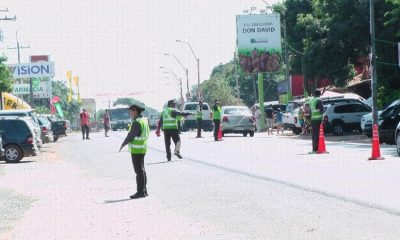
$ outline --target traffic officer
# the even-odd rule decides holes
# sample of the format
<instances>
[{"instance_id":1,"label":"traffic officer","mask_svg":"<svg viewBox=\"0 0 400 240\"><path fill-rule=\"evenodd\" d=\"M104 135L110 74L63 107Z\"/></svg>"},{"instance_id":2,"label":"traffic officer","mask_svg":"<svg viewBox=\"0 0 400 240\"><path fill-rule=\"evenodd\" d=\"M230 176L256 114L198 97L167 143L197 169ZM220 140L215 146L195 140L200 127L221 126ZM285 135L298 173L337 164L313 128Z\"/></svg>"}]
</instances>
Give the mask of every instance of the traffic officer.
<instances>
[{"instance_id":1,"label":"traffic officer","mask_svg":"<svg viewBox=\"0 0 400 240\"><path fill-rule=\"evenodd\" d=\"M201 138L202 122L203 114L202 101L199 101L199 103L196 109L196 113L197 129L197 138Z\"/></svg>"},{"instance_id":2,"label":"traffic officer","mask_svg":"<svg viewBox=\"0 0 400 240\"><path fill-rule=\"evenodd\" d=\"M141 115L141 114L145 109L137 104L132 104L129 108L130 115L133 120L131 125L127 136L121 146L119 151L121 151L124 146L128 144L133 165L136 175L137 192L129 197L132 199L142 198L148 196L147 188L146 186L147 182L147 178L144 163L144 158L146 153L147 147L147 141L149 133L149 127L148 120Z\"/></svg>"},{"instance_id":3,"label":"traffic officer","mask_svg":"<svg viewBox=\"0 0 400 240\"><path fill-rule=\"evenodd\" d=\"M315 90L314 95L314 96L310 101L311 116L312 136L312 152L309 153L317 153L318 149L319 139L319 132L320 124L322 123L323 115L323 104L320 98L321 93L320 90Z\"/></svg>"},{"instance_id":4,"label":"traffic officer","mask_svg":"<svg viewBox=\"0 0 400 240\"><path fill-rule=\"evenodd\" d=\"M221 112L220 99L217 98L213 107L213 114L214 132L214 139L215 141L219 141L218 138L218 134L220 126L221 121L220 120L221 116Z\"/></svg>"},{"instance_id":5,"label":"traffic officer","mask_svg":"<svg viewBox=\"0 0 400 240\"><path fill-rule=\"evenodd\" d=\"M171 161L171 151L170 147L171 143L171 137L175 145L174 155L175 155L180 159L182 159L180 152L181 141L178 129L177 116L187 116L191 114L191 113L182 112L176 109L175 110L176 105L175 100L169 100L166 107L163 111L161 115L158 127L156 132L157 136L160 136L160 129L162 129L164 133L164 139L166 151L166 156L168 161Z\"/></svg>"}]
</instances>

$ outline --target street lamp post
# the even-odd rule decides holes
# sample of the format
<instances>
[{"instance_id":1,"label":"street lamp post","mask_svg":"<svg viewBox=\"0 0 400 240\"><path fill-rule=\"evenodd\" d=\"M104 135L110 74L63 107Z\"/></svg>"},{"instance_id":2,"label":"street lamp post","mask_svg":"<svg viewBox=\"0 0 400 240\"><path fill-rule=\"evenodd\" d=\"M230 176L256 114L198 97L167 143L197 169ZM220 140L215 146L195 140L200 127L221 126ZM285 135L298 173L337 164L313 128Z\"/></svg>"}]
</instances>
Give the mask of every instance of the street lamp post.
<instances>
[{"instance_id":1,"label":"street lamp post","mask_svg":"<svg viewBox=\"0 0 400 240\"><path fill-rule=\"evenodd\" d=\"M182 68L184 71L186 75L187 89L187 97L188 99L190 95L189 86L188 70L188 69L183 66L183 65L175 55L167 53L164 53L165 56L169 56L174 57L179 64Z\"/></svg>"},{"instance_id":2,"label":"street lamp post","mask_svg":"<svg viewBox=\"0 0 400 240\"><path fill-rule=\"evenodd\" d=\"M182 43L187 45L190 49L193 55L196 60L197 64L197 77L198 83L197 90L198 100L200 100L200 69L199 71L200 64L200 60L196 55L193 49L189 43L185 41L180 40L176 40L176 42Z\"/></svg>"},{"instance_id":3,"label":"street lamp post","mask_svg":"<svg viewBox=\"0 0 400 240\"><path fill-rule=\"evenodd\" d=\"M160 69L165 69L169 71L163 71L163 73L167 74L171 74L175 79L176 80L179 82L180 88L180 96L182 104L184 102L183 91L182 83L182 79L169 68L166 68L162 66L160 66Z\"/></svg>"}]
</instances>

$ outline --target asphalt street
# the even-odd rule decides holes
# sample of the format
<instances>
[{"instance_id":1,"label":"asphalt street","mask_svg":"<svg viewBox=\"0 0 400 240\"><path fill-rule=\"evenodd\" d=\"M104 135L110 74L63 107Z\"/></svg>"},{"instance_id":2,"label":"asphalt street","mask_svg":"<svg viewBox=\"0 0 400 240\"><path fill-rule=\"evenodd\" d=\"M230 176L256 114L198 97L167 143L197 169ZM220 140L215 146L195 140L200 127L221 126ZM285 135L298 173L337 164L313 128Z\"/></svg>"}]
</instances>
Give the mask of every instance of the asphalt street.
<instances>
[{"instance_id":1,"label":"asphalt street","mask_svg":"<svg viewBox=\"0 0 400 240\"><path fill-rule=\"evenodd\" d=\"M151 132L146 160L149 197L131 201L128 196L135 192L135 176L127 148L118 154L118 149L127 132L113 132L108 139L101 133L93 133L90 140L82 140L80 134L73 134L47 146L42 155L34 158L26 158L19 164L0 164L0 194L1 198L0 217L0 239L400 239L400 181L399 173L400 163L393 146L380 146L384 161L366 161L371 153L371 144L366 140L349 142L327 137L326 143L329 154L309 155L311 144L309 138L287 135L277 137L258 132L253 138L236 135L225 136L222 142L214 142L211 133L204 133L204 138L197 139L194 132L182 133L182 161L174 157L172 162L166 162L163 139Z\"/></svg>"}]
</instances>

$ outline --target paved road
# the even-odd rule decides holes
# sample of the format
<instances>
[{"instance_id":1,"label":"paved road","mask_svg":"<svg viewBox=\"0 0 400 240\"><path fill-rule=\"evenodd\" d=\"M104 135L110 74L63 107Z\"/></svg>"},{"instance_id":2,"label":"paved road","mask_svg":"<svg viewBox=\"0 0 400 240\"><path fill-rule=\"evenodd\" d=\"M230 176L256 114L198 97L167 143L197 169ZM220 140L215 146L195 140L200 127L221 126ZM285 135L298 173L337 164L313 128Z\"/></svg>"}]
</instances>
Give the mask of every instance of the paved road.
<instances>
[{"instance_id":1,"label":"paved road","mask_svg":"<svg viewBox=\"0 0 400 240\"><path fill-rule=\"evenodd\" d=\"M149 180L148 187L150 196L144 199L129 200L128 196L134 192L135 188L133 169L128 152L116 153L126 132L114 132L110 138L105 138L101 133L93 134L91 141L82 141L78 134L61 139L59 143L51 144L44 154L36 158L28 158L22 164L0 164L0 194L8 205L1 207L0 239L251 239L400 239L400 206L399 171L400 163L393 147L382 146L382 153L387 159L383 161L366 161L371 152L369 143L327 142L328 155L308 155L310 140L292 136L268 136L264 132L253 137L226 136L222 142L213 142L208 132L203 139L196 139L193 132L183 134L182 153L185 159L166 163L162 139L152 136L149 142L150 149L146 157L146 166Z\"/></svg>"}]
</instances>

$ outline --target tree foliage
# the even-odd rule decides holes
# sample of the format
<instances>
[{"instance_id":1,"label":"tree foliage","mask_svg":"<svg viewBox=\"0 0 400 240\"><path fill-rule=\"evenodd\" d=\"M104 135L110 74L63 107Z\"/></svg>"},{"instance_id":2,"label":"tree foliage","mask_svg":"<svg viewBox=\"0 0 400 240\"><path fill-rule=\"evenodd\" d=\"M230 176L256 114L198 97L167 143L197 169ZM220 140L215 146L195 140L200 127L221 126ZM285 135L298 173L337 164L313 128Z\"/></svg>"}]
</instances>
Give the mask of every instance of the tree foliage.
<instances>
[{"instance_id":1,"label":"tree foliage","mask_svg":"<svg viewBox=\"0 0 400 240\"><path fill-rule=\"evenodd\" d=\"M1 110L3 106L2 105L1 98L2 100L2 92L11 92L12 90L12 82L11 75L6 65L4 64L7 60L8 59L4 56L0 56L0 108Z\"/></svg>"}]
</instances>

